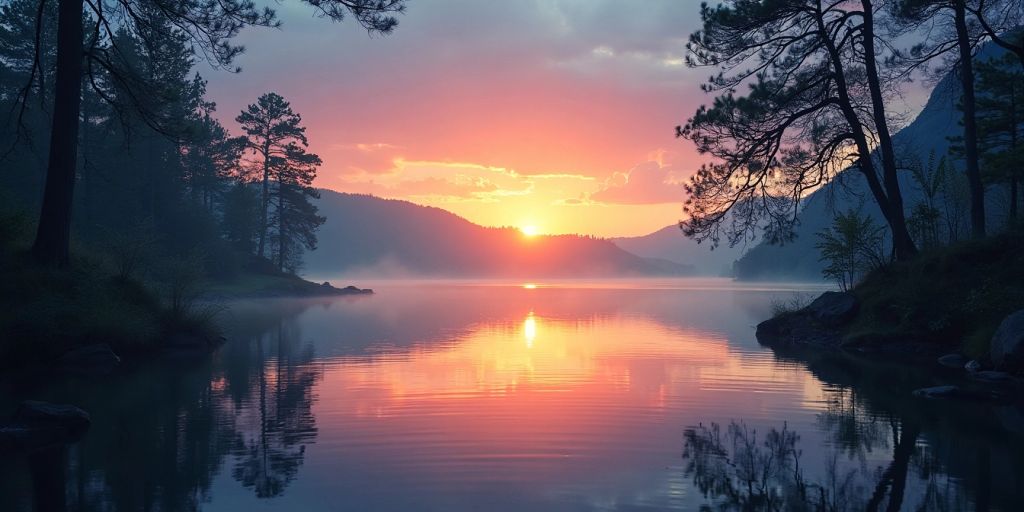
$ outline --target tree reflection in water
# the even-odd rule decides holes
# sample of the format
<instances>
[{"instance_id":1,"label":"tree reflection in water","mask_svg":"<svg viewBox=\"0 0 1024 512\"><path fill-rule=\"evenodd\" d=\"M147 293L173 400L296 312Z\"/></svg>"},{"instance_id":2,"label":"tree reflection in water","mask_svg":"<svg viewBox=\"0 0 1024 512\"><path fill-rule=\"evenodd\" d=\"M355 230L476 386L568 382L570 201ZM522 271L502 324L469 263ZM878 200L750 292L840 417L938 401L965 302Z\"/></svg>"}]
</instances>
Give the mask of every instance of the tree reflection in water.
<instances>
[{"instance_id":1,"label":"tree reflection in water","mask_svg":"<svg viewBox=\"0 0 1024 512\"><path fill-rule=\"evenodd\" d=\"M937 451L918 443L922 432L921 425L912 419L872 413L851 389L833 388L829 390L828 407L819 416L819 425L830 439L829 452L824 458L824 470L809 478L801 464L800 436L784 424L779 428L770 428L764 435L742 422L732 422L724 429L716 423L688 428L684 431L683 458L686 462L684 470L707 501L720 510L841 512L845 511L954 510L989 510L988 498L983 491L972 500L960 492L949 472L949 462ZM912 471L921 481L920 490L910 504L907 496L908 476ZM887 464L871 467L869 453L887 451L890 455ZM989 460L975 460L978 470L987 471Z\"/></svg>"},{"instance_id":2,"label":"tree reflection in water","mask_svg":"<svg viewBox=\"0 0 1024 512\"><path fill-rule=\"evenodd\" d=\"M312 410L315 386L322 374L315 364L312 344L303 340L295 319L309 304L289 302L286 306L236 312L234 339L213 356L160 359L137 369L108 377L55 382L40 398L77 404L92 413L93 425L84 441L61 450L18 455L0 465L0 485L0 510L30 510L197 511L209 500L214 478L227 466L236 479L262 499L283 494L299 472L307 446L315 441L317 430Z\"/></svg>"},{"instance_id":3,"label":"tree reflection in water","mask_svg":"<svg viewBox=\"0 0 1024 512\"><path fill-rule=\"evenodd\" d=\"M322 374L317 366L311 364L314 359L313 347L300 345L300 334L296 326L280 323L275 333L267 333L254 341L254 366L259 369L248 387L255 395L256 406L242 413L243 421L249 428L239 431L233 454L237 459L232 472L233 477L247 487L252 488L258 497L267 498L281 495L296 476L303 460L306 445L314 441L317 431L311 408L313 400L313 387Z\"/></svg>"}]
</instances>

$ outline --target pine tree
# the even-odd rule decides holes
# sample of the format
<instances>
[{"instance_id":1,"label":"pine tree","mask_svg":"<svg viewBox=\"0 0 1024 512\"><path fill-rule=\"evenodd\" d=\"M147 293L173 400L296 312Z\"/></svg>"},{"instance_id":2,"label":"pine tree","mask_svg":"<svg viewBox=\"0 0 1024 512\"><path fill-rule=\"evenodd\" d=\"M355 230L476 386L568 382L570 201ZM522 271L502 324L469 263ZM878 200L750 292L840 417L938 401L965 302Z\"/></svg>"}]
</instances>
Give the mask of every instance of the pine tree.
<instances>
[{"instance_id":1,"label":"pine tree","mask_svg":"<svg viewBox=\"0 0 1024 512\"><path fill-rule=\"evenodd\" d=\"M314 250L317 244L316 231L325 221L324 217L318 215L318 209L310 200L319 198L319 193L312 185L318 169L322 162L318 155L306 152L302 146L292 143L287 146L284 157L275 161L273 167L275 186L275 208L273 222L276 233L276 263L280 271L296 271L300 263L302 250Z\"/></svg>"},{"instance_id":2,"label":"pine tree","mask_svg":"<svg viewBox=\"0 0 1024 512\"><path fill-rule=\"evenodd\" d=\"M160 48L151 37L181 36L215 67L228 68L243 49L231 42L244 26L279 26L274 11L247 0L188 1L170 0L122 0L91 2L80 0L60 0L57 4L57 17L54 95L49 137L49 152L42 204L32 252L37 262L57 266L67 266L70 260L69 247L77 167L82 89L83 82L95 88L97 75L105 74L123 85L130 85L132 76L120 74L114 59L121 51L117 47L118 33L123 31L142 40L146 48ZM397 24L394 13L404 11L404 0L305 0L316 12L335 21L349 15L371 32L389 33ZM149 99L146 94L132 94L130 103L121 107L137 109L144 113ZM43 51L42 40L34 37L36 52ZM38 2L37 9L53 2ZM34 60L33 71L38 69L38 60ZM27 95L19 95L23 105Z\"/></svg>"},{"instance_id":3,"label":"pine tree","mask_svg":"<svg viewBox=\"0 0 1024 512\"><path fill-rule=\"evenodd\" d=\"M1011 223L1018 219L1018 190L1020 181L1024 178L1024 104L1024 68L1017 56L1007 53L1003 57L977 63L977 107L979 147L984 165L983 176L987 182L1006 184L1009 194L1009 206L1008 217Z\"/></svg>"},{"instance_id":4,"label":"pine tree","mask_svg":"<svg viewBox=\"0 0 1024 512\"><path fill-rule=\"evenodd\" d=\"M292 111L290 104L281 96L272 92L260 96L256 103L249 105L236 119L246 134L246 147L256 158L247 171L249 178L260 183L261 199L260 221L256 254L261 257L266 257L266 248L269 231L269 217L271 205L271 180L274 173L275 161L287 160L289 147L294 144L308 145L304 128L301 124L301 116Z\"/></svg>"}]
</instances>

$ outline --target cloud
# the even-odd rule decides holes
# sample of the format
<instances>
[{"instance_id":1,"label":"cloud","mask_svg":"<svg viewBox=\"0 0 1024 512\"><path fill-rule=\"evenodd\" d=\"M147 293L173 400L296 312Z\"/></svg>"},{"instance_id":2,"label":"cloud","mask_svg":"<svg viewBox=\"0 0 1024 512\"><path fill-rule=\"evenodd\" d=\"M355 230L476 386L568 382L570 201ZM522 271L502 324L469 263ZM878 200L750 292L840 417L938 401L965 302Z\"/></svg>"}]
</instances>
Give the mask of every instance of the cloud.
<instances>
[{"instance_id":1,"label":"cloud","mask_svg":"<svg viewBox=\"0 0 1024 512\"><path fill-rule=\"evenodd\" d=\"M355 142L357 143L339 143L330 145L326 150L321 150L321 157L326 161L333 162L328 171L335 176L370 175L384 174L394 172L396 167L396 161L402 158L402 146L382 142L372 143Z\"/></svg>"},{"instance_id":2,"label":"cloud","mask_svg":"<svg viewBox=\"0 0 1024 512\"><path fill-rule=\"evenodd\" d=\"M683 172L674 165L655 160L650 160L633 167L624 173L616 173L604 182L603 188L590 195L589 199L595 202L618 204L645 204L678 203L684 201L684 192L683 183L688 173Z\"/></svg>"},{"instance_id":3,"label":"cloud","mask_svg":"<svg viewBox=\"0 0 1024 512\"><path fill-rule=\"evenodd\" d=\"M536 178L524 176L510 169L498 168L462 162L408 161L400 158L394 158L392 172L374 174L360 173L345 177L344 189L391 198L428 199L439 201L474 201L493 202L505 197L526 195L533 192Z\"/></svg>"}]
</instances>

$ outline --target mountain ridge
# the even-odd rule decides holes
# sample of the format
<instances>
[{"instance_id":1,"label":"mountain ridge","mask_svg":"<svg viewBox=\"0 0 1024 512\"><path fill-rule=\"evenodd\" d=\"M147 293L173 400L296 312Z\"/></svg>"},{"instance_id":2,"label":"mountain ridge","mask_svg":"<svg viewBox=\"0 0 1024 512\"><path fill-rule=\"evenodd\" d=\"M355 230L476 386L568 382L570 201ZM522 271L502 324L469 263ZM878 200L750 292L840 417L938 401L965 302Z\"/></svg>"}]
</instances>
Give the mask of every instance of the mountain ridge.
<instances>
[{"instance_id":1,"label":"mountain ridge","mask_svg":"<svg viewBox=\"0 0 1024 512\"><path fill-rule=\"evenodd\" d=\"M528 237L515 228L496 228L480 226L462 217L437 207L417 205L408 201L320 189L319 210L328 220L319 232L320 248L306 254L304 274L309 275L358 275L380 277L499 277L503 278L558 277L680 276L694 274L694 267L660 258L647 258L630 253L606 239L577 235L540 235Z\"/></svg>"}]
</instances>

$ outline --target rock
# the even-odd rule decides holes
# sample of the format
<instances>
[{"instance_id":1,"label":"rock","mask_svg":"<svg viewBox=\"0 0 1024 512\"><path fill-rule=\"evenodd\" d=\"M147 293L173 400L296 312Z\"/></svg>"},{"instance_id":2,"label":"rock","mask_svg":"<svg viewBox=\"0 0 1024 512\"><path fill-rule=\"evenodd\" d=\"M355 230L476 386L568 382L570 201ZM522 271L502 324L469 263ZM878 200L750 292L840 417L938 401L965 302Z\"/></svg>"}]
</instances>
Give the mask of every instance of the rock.
<instances>
[{"instance_id":1,"label":"rock","mask_svg":"<svg viewBox=\"0 0 1024 512\"><path fill-rule=\"evenodd\" d=\"M0 451L19 450L32 450L44 447L77 441L88 429L91 423L88 413L78 407L62 404L54 404L38 401L25 401L20 405L11 421L0 426Z\"/></svg>"},{"instance_id":2,"label":"rock","mask_svg":"<svg viewBox=\"0 0 1024 512\"><path fill-rule=\"evenodd\" d=\"M333 287L329 281L325 281L319 286L326 288L333 288Z\"/></svg>"},{"instance_id":3,"label":"rock","mask_svg":"<svg viewBox=\"0 0 1024 512\"><path fill-rule=\"evenodd\" d=\"M853 319L859 309L859 302L851 292L825 292L803 310L815 320L826 326L840 326Z\"/></svg>"},{"instance_id":4,"label":"rock","mask_svg":"<svg viewBox=\"0 0 1024 512\"><path fill-rule=\"evenodd\" d=\"M970 360L964 365L964 369L969 372L972 373L980 371L982 367L981 363L977 360Z\"/></svg>"},{"instance_id":5,"label":"rock","mask_svg":"<svg viewBox=\"0 0 1024 512\"><path fill-rule=\"evenodd\" d=\"M915 396L932 399L982 400L992 400L998 398L998 395L989 391L970 390L951 385L942 385L931 387L923 388L912 391Z\"/></svg>"},{"instance_id":6,"label":"rock","mask_svg":"<svg viewBox=\"0 0 1024 512\"><path fill-rule=\"evenodd\" d=\"M1016 369L1024 368L1024 310L1020 310L1007 316L1000 324L991 341L990 351L993 363L999 368Z\"/></svg>"},{"instance_id":7,"label":"rock","mask_svg":"<svg viewBox=\"0 0 1024 512\"><path fill-rule=\"evenodd\" d=\"M966 357L960 354L952 353L954 354L949 354L939 357L937 361L941 366L958 369L964 369L968 361Z\"/></svg>"},{"instance_id":8,"label":"rock","mask_svg":"<svg viewBox=\"0 0 1024 512\"><path fill-rule=\"evenodd\" d=\"M22 403L17 410L13 418L15 422L31 425L45 425L56 426L73 433L81 433L88 429L91 421L88 413L76 406L64 404L53 404L46 402L29 400Z\"/></svg>"},{"instance_id":9,"label":"rock","mask_svg":"<svg viewBox=\"0 0 1024 512\"><path fill-rule=\"evenodd\" d=\"M944 385L942 386L937 386L918 389L912 392L915 396L919 396L927 398L954 398L961 390L957 386L949 385Z\"/></svg>"},{"instance_id":10,"label":"rock","mask_svg":"<svg viewBox=\"0 0 1024 512\"><path fill-rule=\"evenodd\" d=\"M757 324L755 336L760 343L768 346L789 345L804 346L833 347L838 346L840 339L837 330L817 326L803 311L784 314Z\"/></svg>"},{"instance_id":11,"label":"rock","mask_svg":"<svg viewBox=\"0 0 1024 512\"><path fill-rule=\"evenodd\" d=\"M370 289L361 289L354 286L349 285L341 289L341 293L346 294L372 294L374 290Z\"/></svg>"},{"instance_id":12,"label":"rock","mask_svg":"<svg viewBox=\"0 0 1024 512\"><path fill-rule=\"evenodd\" d=\"M122 361L107 344L94 344L69 351L61 356L58 362L62 368L72 371L91 374L96 373L108 373L116 367Z\"/></svg>"},{"instance_id":13,"label":"rock","mask_svg":"<svg viewBox=\"0 0 1024 512\"><path fill-rule=\"evenodd\" d=\"M1005 372L988 370L986 371L978 371L971 374L971 378L977 380L989 383L1010 383L1014 381L1013 377L1009 374Z\"/></svg>"}]
</instances>

